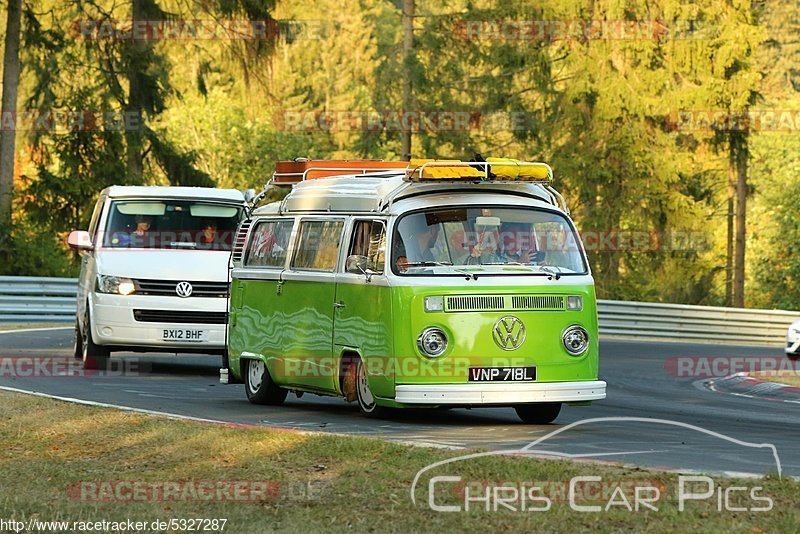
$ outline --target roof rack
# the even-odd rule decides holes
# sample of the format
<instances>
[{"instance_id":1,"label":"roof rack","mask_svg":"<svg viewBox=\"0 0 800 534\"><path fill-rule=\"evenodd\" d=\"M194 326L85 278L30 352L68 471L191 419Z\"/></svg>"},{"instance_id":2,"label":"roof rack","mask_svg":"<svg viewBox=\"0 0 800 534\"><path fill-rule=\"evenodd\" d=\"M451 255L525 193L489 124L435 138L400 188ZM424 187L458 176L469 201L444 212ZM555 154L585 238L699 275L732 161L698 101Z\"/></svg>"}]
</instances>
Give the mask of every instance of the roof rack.
<instances>
[{"instance_id":1,"label":"roof rack","mask_svg":"<svg viewBox=\"0 0 800 534\"><path fill-rule=\"evenodd\" d=\"M273 174L270 183L277 185L291 185L312 179L342 175L363 174L388 170L405 171L408 166L408 162L376 160L312 160L299 158L293 161L280 161L276 163L276 170Z\"/></svg>"}]
</instances>

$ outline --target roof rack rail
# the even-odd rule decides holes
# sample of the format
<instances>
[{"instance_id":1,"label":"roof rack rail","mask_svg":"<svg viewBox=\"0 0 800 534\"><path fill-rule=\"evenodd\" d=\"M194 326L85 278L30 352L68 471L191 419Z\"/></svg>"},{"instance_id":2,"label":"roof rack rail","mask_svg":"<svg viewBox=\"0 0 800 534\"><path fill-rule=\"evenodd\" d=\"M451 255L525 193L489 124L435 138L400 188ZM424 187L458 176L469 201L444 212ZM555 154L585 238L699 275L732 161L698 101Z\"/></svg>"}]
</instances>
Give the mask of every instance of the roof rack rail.
<instances>
[{"instance_id":1,"label":"roof rack rail","mask_svg":"<svg viewBox=\"0 0 800 534\"><path fill-rule=\"evenodd\" d=\"M312 179L341 175L364 174L388 170L404 171L408 166L408 162L377 160L314 160L301 159L292 161L279 161L276 165L276 169L269 182L278 185L291 185Z\"/></svg>"}]
</instances>

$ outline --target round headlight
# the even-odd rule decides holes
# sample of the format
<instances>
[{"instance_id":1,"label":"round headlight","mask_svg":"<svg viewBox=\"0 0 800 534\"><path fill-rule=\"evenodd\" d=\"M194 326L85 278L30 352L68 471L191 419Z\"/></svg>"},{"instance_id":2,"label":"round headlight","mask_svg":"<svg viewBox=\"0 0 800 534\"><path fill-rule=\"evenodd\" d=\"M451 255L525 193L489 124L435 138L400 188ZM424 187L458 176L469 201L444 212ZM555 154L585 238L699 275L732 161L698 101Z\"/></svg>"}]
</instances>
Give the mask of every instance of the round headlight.
<instances>
[{"instance_id":1,"label":"round headlight","mask_svg":"<svg viewBox=\"0 0 800 534\"><path fill-rule=\"evenodd\" d=\"M443 354L447 347L447 338L444 332L438 328L426 328L420 335L417 341L418 349L425 355L429 357L437 357Z\"/></svg>"},{"instance_id":2,"label":"round headlight","mask_svg":"<svg viewBox=\"0 0 800 534\"><path fill-rule=\"evenodd\" d=\"M574 356L580 355L587 350L589 342L589 336L587 331L583 327L576 325L568 327L562 336L562 341L567 352Z\"/></svg>"}]
</instances>

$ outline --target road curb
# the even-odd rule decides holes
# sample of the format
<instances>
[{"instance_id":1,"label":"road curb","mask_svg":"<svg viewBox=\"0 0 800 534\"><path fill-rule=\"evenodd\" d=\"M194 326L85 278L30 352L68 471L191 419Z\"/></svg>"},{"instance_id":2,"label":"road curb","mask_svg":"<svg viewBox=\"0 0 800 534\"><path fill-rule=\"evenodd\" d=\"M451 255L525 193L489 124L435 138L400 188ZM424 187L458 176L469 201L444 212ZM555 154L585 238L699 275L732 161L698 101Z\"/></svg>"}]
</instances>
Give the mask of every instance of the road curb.
<instances>
[{"instance_id":1,"label":"road curb","mask_svg":"<svg viewBox=\"0 0 800 534\"><path fill-rule=\"evenodd\" d=\"M750 398L755 398L765 400L800 404L800 387L762 380L751 376L747 373L742 372L726 377L708 380L704 382L704 386L712 391Z\"/></svg>"}]
</instances>

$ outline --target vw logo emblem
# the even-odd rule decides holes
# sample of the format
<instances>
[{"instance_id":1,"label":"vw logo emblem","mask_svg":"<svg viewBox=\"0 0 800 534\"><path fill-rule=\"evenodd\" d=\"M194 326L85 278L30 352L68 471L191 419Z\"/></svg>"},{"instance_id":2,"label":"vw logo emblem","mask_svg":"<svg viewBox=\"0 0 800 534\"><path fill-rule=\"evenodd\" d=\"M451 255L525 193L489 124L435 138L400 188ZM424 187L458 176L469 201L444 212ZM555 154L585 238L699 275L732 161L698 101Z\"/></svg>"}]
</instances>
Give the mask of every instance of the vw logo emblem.
<instances>
[{"instance_id":1,"label":"vw logo emblem","mask_svg":"<svg viewBox=\"0 0 800 534\"><path fill-rule=\"evenodd\" d=\"M188 282L184 281L178 283L175 288L176 294L180 297L185 298L190 297L193 291L192 285Z\"/></svg>"},{"instance_id":2,"label":"vw logo emblem","mask_svg":"<svg viewBox=\"0 0 800 534\"><path fill-rule=\"evenodd\" d=\"M501 318L495 323L492 333L493 339L497 346L502 349L509 351L518 349L524 341L526 336L526 330L524 325L520 319L514 316L509 315Z\"/></svg>"}]
</instances>

